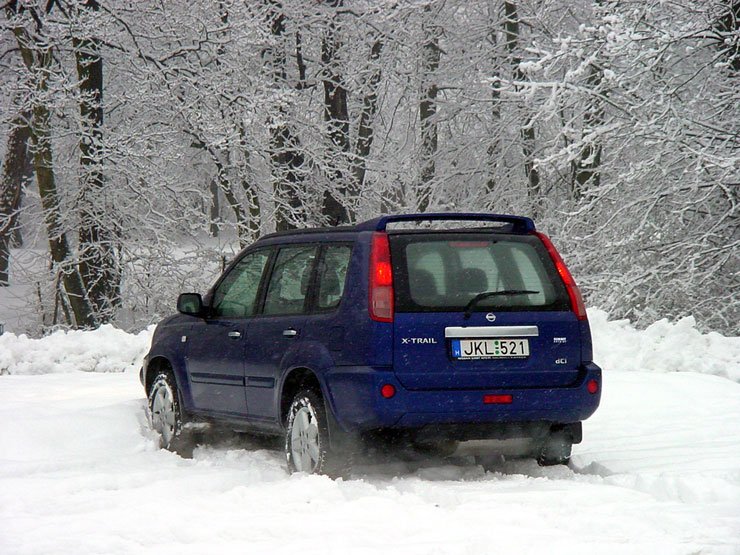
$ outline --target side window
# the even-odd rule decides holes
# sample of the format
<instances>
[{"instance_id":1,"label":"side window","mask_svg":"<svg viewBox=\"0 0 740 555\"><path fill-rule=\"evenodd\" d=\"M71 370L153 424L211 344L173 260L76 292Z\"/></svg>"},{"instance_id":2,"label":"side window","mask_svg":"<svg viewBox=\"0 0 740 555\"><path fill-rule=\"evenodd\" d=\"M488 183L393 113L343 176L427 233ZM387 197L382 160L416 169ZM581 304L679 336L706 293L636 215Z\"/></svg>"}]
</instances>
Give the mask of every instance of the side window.
<instances>
[{"instance_id":1,"label":"side window","mask_svg":"<svg viewBox=\"0 0 740 555\"><path fill-rule=\"evenodd\" d=\"M304 312L305 300L307 295L313 264L316 254L316 246L283 247L279 252L269 281L263 314L267 315L290 314L299 314Z\"/></svg>"},{"instance_id":2,"label":"side window","mask_svg":"<svg viewBox=\"0 0 740 555\"><path fill-rule=\"evenodd\" d=\"M252 316L261 278L269 256L269 251L263 250L246 255L231 270L219 285L214 294L212 314L214 317L227 318L242 318Z\"/></svg>"},{"instance_id":3,"label":"side window","mask_svg":"<svg viewBox=\"0 0 740 555\"><path fill-rule=\"evenodd\" d=\"M351 255L351 247L347 245L338 245L336 246L327 246L325 249L322 263L320 267L318 279L318 288L317 305L320 310L332 309L338 306L342 297L345 283L345 279Z\"/></svg>"}]
</instances>

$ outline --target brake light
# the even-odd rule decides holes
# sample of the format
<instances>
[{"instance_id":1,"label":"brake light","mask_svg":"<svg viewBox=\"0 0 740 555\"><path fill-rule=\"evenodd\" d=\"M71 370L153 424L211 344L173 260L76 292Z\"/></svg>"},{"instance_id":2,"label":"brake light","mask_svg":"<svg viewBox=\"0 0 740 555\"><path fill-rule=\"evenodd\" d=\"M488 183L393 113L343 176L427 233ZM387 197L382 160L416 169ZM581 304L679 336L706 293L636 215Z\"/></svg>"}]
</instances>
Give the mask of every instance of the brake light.
<instances>
[{"instance_id":1,"label":"brake light","mask_svg":"<svg viewBox=\"0 0 740 555\"><path fill-rule=\"evenodd\" d=\"M485 248L490 247L491 243L487 241L452 241L447 244L453 248Z\"/></svg>"},{"instance_id":2,"label":"brake light","mask_svg":"<svg viewBox=\"0 0 740 555\"><path fill-rule=\"evenodd\" d=\"M370 260L369 287L369 313L372 320L382 322L392 322L394 310L393 301L394 297L392 268L390 258L390 251L388 235L382 232L375 232L372 237Z\"/></svg>"},{"instance_id":3,"label":"brake light","mask_svg":"<svg viewBox=\"0 0 740 555\"><path fill-rule=\"evenodd\" d=\"M542 241L558 272L567 290L570 300L571 308L579 320L587 320L587 315L585 305L583 301L581 293L576 283L560 255L549 238L544 234L540 232L533 233Z\"/></svg>"},{"instance_id":4,"label":"brake light","mask_svg":"<svg viewBox=\"0 0 740 555\"><path fill-rule=\"evenodd\" d=\"M483 400L484 404L511 404L513 401L513 396L510 394L500 394L498 395L492 394L488 395L484 395Z\"/></svg>"}]
</instances>

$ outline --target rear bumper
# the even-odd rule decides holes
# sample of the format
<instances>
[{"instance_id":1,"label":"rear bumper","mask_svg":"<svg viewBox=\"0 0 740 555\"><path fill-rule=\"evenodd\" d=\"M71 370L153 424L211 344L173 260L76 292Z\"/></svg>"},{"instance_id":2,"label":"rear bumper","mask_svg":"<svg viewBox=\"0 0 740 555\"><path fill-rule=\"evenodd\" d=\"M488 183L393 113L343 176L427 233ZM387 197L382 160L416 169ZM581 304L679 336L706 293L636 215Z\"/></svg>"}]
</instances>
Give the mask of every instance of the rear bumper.
<instances>
[{"instance_id":1,"label":"rear bumper","mask_svg":"<svg viewBox=\"0 0 740 555\"><path fill-rule=\"evenodd\" d=\"M601 388L601 370L596 364L590 363L581 368L578 379L567 387L548 388L465 390L449 390L411 391L404 388L389 368L351 367L339 367L324 375L329 405L339 425L347 432L361 432L383 428L400 429L417 429L438 425L467 425L526 422L574 423L584 420L593 414L599 405ZM484 404L484 395L511 396L511 404ZM392 384L397 392L391 399L381 397L380 389L383 384ZM598 391L592 395L587 389L587 383L592 380L598 383Z\"/></svg>"}]
</instances>

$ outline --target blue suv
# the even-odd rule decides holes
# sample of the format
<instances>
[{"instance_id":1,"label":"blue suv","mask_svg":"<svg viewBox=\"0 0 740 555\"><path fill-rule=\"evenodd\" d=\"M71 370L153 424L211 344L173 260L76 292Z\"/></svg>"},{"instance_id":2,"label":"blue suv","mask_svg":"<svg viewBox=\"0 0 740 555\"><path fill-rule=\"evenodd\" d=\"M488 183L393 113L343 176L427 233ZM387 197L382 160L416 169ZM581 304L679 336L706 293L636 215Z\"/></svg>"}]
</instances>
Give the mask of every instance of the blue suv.
<instances>
[{"instance_id":1,"label":"blue suv","mask_svg":"<svg viewBox=\"0 0 740 555\"><path fill-rule=\"evenodd\" d=\"M284 436L289 471L340 475L347 472L353 453L369 441L392 441L452 451L460 440L516 440L520 455L533 456L543 465L568 463L572 444L582 441L581 422L595 412L600 400L601 370L593 361L589 324L579 289L551 241L526 217L488 214L447 213L384 216L352 226L278 232L261 238L238 255L207 294L185 293L178 298L178 313L158 324L140 376L148 396L152 427L160 434L162 448L180 449L197 422L219 422L236 430Z\"/></svg>"}]
</instances>

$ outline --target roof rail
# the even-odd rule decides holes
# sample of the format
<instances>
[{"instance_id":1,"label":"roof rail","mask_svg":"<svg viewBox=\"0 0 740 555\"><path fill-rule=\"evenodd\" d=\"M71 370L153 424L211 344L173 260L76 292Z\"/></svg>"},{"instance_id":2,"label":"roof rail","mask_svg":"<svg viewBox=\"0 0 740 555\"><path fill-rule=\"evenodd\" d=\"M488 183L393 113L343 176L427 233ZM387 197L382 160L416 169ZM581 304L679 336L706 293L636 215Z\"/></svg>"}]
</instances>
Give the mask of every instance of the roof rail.
<instances>
[{"instance_id":1,"label":"roof rail","mask_svg":"<svg viewBox=\"0 0 740 555\"><path fill-rule=\"evenodd\" d=\"M355 230L360 231L385 231L387 224L398 222L425 221L440 221L444 220L455 221L474 221L508 223L512 225L512 231L518 233L528 233L535 230L534 222L529 217L484 213L419 213L415 214L387 215L376 218L360 223L355 226Z\"/></svg>"}]
</instances>

